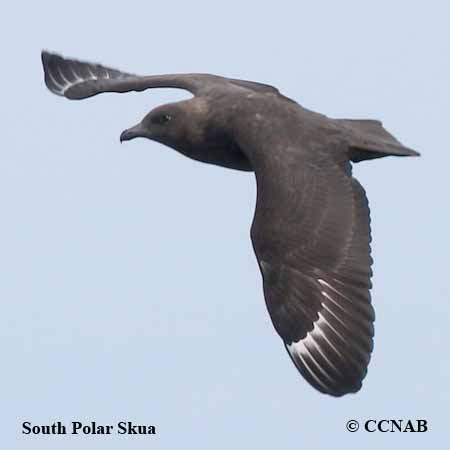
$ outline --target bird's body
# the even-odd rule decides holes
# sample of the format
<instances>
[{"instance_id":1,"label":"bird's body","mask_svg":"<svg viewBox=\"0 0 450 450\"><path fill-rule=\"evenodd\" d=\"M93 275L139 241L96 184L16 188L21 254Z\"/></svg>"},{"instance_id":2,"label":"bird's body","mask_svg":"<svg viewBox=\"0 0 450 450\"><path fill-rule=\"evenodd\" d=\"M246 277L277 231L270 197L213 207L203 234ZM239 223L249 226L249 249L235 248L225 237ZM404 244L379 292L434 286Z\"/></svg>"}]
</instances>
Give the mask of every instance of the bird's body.
<instances>
[{"instance_id":1,"label":"bird's body","mask_svg":"<svg viewBox=\"0 0 450 450\"><path fill-rule=\"evenodd\" d=\"M193 159L233 169L255 172L257 183L257 204L251 231L253 245L263 277L266 304L276 330L283 340L292 360L306 379L321 392L336 396L358 391L366 373L373 345L374 312L370 301L371 273L369 208L363 188L352 175L350 163L389 155L410 156L418 153L403 146L376 121L364 120L360 121L332 119L308 110L281 94L274 87L258 83L202 74L139 77L96 65L70 60L44 52L43 61L47 85L52 92L73 99L85 98L103 92L123 92L158 87L174 87L188 90L194 94L193 98L153 109L138 125L122 132L121 140L144 137L160 142Z\"/></svg>"}]
</instances>

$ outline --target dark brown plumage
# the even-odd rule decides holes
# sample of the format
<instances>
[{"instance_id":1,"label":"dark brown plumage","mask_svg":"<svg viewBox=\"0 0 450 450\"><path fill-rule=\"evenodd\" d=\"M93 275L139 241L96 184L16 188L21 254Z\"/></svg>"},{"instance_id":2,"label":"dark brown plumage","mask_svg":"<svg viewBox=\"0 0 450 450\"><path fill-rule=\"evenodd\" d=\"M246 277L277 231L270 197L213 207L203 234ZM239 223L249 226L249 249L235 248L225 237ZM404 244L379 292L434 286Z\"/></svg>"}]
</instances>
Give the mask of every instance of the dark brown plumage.
<instances>
[{"instance_id":1,"label":"dark brown plumage","mask_svg":"<svg viewBox=\"0 0 450 450\"><path fill-rule=\"evenodd\" d=\"M369 292L371 287L370 224L368 205L364 190L352 174L350 161L354 162L387 156L413 156L419 153L405 147L386 131L377 120L337 120L309 111L281 94L274 86L204 74L185 74L140 77L94 64L65 59L58 55L42 52L46 86L54 93L72 99L82 99L104 92L128 92L160 87L186 89L195 96L191 99L158 107L152 111L137 125L122 132L121 141L144 137L160 142L193 159L234 169L255 172L257 184L257 204L251 231L251 237L263 278L266 304L275 328L282 339L295 365L312 386L322 392L336 396L358 391L365 376L373 347L374 315Z\"/></svg>"}]
</instances>

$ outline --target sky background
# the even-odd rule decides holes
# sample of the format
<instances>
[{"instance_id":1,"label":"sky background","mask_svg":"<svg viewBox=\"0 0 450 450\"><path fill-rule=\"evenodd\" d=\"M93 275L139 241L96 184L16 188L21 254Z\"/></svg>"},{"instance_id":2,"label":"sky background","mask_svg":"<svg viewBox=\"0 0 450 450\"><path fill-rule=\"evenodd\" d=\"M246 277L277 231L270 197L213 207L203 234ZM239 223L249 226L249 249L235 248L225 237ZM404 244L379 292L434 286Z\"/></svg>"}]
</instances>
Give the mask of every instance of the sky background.
<instances>
[{"instance_id":1,"label":"sky background","mask_svg":"<svg viewBox=\"0 0 450 450\"><path fill-rule=\"evenodd\" d=\"M0 446L5 449L153 449L157 450L318 449L441 448L448 436L450 393L448 247L449 214L450 34L448 1L404 1L194 2L80 2L72 3L16 1L4 4L0 31L2 55L0 182L0 351L2 363L0 397ZM107 94L76 103L55 96L45 89L40 59L41 48L136 73L206 72L270 83L306 107L334 117L380 119L404 144L421 151L423 158L387 158L355 165L354 174L366 188L372 212L374 271L373 302L377 312L375 350L362 391L337 400L314 391L296 371L274 330L264 305L260 275L248 235L256 198L254 176L198 163L154 142L139 140L119 145L119 132L138 122L155 105L189 97L186 93L164 89L124 95ZM22 436L21 423L27 420L39 425L76 420L110 425L124 419L157 426L157 436ZM428 433L348 433L344 427L348 419L428 419Z\"/></svg>"}]
</instances>

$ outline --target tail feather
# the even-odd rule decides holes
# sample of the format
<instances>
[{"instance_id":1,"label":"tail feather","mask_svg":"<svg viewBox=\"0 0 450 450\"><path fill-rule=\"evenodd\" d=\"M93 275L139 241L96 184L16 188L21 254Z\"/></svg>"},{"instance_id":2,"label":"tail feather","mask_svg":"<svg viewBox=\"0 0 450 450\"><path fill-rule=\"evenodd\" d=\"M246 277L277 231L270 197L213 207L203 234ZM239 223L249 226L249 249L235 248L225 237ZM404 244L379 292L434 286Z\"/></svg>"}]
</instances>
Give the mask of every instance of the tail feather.
<instances>
[{"instance_id":1,"label":"tail feather","mask_svg":"<svg viewBox=\"0 0 450 450\"><path fill-rule=\"evenodd\" d=\"M398 140L385 129L380 121L374 120L362 120L338 119L336 120L346 133L349 143L350 155L350 159L354 162L388 156L421 156L418 152L401 144Z\"/></svg>"}]
</instances>

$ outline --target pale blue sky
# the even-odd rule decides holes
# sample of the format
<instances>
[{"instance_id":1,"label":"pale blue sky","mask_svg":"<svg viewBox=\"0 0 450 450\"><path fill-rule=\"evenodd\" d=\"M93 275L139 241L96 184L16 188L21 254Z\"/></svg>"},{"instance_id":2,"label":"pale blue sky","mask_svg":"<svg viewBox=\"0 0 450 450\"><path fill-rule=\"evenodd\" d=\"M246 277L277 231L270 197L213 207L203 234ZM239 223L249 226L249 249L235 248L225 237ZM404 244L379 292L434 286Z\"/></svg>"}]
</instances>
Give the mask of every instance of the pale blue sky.
<instances>
[{"instance_id":1,"label":"pale blue sky","mask_svg":"<svg viewBox=\"0 0 450 450\"><path fill-rule=\"evenodd\" d=\"M448 1L306 2L87 2L10 2L3 8L2 43L2 149L0 153L0 273L2 373L0 439L2 449L119 449L192 450L340 448L359 449L441 447L448 434L450 392L448 252L449 210L450 37ZM163 90L127 95L105 95L74 103L50 94L44 86L39 52L44 48L136 73L207 72L271 83L306 107L339 118L377 118L405 144L422 152L423 158L387 159L358 164L353 171L367 190L372 211L374 270L373 300L377 313L375 351L362 392L338 400L315 392L297 373L272 326L264 305L261 280L248 236L255 200L254 176L193 162L154 142L138 140L120 146L118 135L156 105L187 97L181 92ZM106 424L126 420L157 425L157 437L22 437L20 424L27 419L37 424L83 420ZM344 423L349 419L426 418L431 431L424 434L347 433Z\"/></svg>"}]
</instances>

